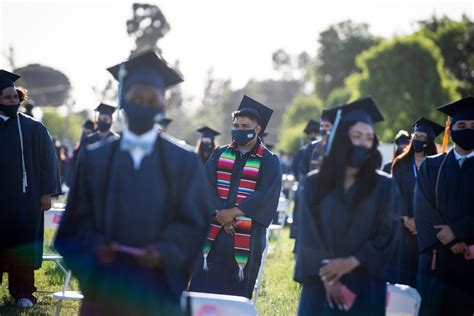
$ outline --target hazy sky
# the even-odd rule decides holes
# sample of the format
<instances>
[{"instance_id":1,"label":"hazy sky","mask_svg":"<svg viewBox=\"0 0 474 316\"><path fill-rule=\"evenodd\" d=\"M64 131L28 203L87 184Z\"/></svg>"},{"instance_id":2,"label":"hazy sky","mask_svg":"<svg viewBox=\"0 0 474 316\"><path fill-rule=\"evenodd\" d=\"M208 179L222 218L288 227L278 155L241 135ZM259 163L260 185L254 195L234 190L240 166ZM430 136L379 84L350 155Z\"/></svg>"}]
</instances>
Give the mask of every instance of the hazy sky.
<instances>
[{"instance_id":1,"label":"hazy sky","mask_svg":"<svg viewBox=\"0 0 474 316\"><path fill-rule=\"evenodd\" d=\"M185 79L182 87L186 97L195 96L194 103L198 104L204 85L207 69L214 67L216 77L232 79L234 89L243 86L249 78L263 79L274 76L271 60L272 53L281 47L293 55L305 51L315 56L317 34L331 24L348 19L369 24L372 33L386 37L396 34L407 34L415 29L415 21L429 18L432 14L445 15L459 20L463 13L474 17L474 0L441 0L435 1L413 0L237 0L162 0L158 1L136 1L157 4L165 15L171 26L171 30L159 43L168 62L179 60ZM92 108L99 102L91 89L93 85L103 86L109 76L105 69L127 57L134 44L126 32L125 21L131 17L133 1L119 0L73 1L69 0L53 1L32 0L26 1L0 0L0 68L10 69L3 56L10 46L14 46L17 68L32 63L40 63L63 71L70 79L74 88L73 93L78 108Z\"/></svg>"}]
</instances>

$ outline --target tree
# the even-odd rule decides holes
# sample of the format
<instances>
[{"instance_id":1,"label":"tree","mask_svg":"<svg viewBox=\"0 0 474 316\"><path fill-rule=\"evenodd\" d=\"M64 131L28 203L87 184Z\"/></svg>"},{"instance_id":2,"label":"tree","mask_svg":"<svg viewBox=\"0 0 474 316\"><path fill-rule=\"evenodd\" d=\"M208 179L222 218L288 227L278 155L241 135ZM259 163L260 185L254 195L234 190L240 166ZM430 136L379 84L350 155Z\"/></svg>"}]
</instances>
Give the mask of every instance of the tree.
<instances>
[{"instance_id":1,"label":"tree","mask_svg":"<svg viewBox=\"0 0 474 316\"><path fill-rule=\"evenodd\" d=\"M445 16L441 18L434 16L429 20L418 22L421 27L420 33L432 39L440 49L445 61L445 65L449 70L460 82L458 90L462 95L474 94L474 21L470 20L467 16L463 16L462 21L454 21Z\"/></svg>"},{"instance_id":2,"label":"tree","mask_svg":"<svg viewBox=\"0 0 474 316\"><path fill-rule=\"evenodd\" d=\"M55 106L55 107L63 105L69 100L71 85L69 79L64 73L52 68L38 64L32 64L13 70L22 77L19 80L17 85L27 87L29 96L34 101L37 106Z\"/></svg>"},{"instance_id":3,"label":"tree","mask_svg":"<svg viewBox=\"0 0 474 316\"><path fill-rule=\"evenodd\" d=\"M283 115L282 122L282 127L280 131L280 136L278 145L278 149L288 152L293 152L302 144L303 131L309 119L313 119L318 120L321 114L322 108L323 108L322 103L315 95L297 95L292 101Z\"/></svg>"},{"instance_id":4,"label":"tree","mask_svg":"<svg viewBox=\"0 0 474 316\"><path fill-rule=\"evenodd\" d=\"M395 39L383 42L376 46L362 53L357 59L357 66L361 69L360 73L351 75L346 81L353 100L368 95L372 95L379 106L386 120L383 124L378 124L378 136L385 141L392 141L397 131L401 129L408 129L418 117L423 116L436 121L442 124L444 117L436 110L436 106L450 102L459 96L456 91L457 83L444 68L443 59L437 46L429 39L419 34L415 34L410 36L393 38Z\"/></svg>"},{"instance_id":5,"label":"tree","mask_svg":"<svg viewBox=\"0 0 474 316\"><path fill-rule=\"evenodd\" d=\"M131 55L134 55L143 51L151 49L158 49L161 53L161 51L157 46L157 42L169 32L170 26L164 15L157 5L134 3L132 7L133 9L133 15L131 19L126 22L127 28L127 33L135 39L136 48L132 50Z\"/></svg>"},{"instance_id":6,"label":"tree","mask_svg":"<svg viewBox=\"0 0 474 316\"><path fill-rule=\"evenodd\" d=\"M319 45L315 69L316 91L320 98L325 100L333 89L344 86L344 79L351 74L357 71L355 63L355 57L365 50L380 42L380 39L372 35L369 31L369 26L366 24L358 24L348 20L331 26L319 34L318 43Z\"/></svg>"},{"instance_id":7,"label":"tree","mask_svg":"<svg viewBox=\"0 0 474 316\"><path fill-rule=\"evenodd\" d=\"M61 116L55 108L47 107L43 109L43 124L47 127L49 132L53 138L64 140L64 134L68 134L70 137L69 141L72 143L76 142L80 138L84 117L79 113L69 114L67 124L65 117Z\"/></svg>"}]
</instances>

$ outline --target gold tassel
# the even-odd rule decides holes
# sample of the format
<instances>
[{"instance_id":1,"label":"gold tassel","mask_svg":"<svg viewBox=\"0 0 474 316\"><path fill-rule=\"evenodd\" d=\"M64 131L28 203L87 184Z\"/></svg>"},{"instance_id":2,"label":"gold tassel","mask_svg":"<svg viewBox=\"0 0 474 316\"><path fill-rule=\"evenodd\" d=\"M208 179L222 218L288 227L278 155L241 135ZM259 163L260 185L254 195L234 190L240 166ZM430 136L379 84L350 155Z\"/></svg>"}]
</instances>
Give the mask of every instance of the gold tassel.
<instances>
[{"instance_id":1,"label":"gold tassel","mask_svg":"<svg viewBox=\"0 0 474 316\"><path fill-rule=\"evenodd\" d=\"M448 118L445 125L445 129L442 146L441 151L443 153L445 153L447 150L447 148L449 140L449 131L450 123L450 119L448 116Z\"/></svg>"}]
</instances>

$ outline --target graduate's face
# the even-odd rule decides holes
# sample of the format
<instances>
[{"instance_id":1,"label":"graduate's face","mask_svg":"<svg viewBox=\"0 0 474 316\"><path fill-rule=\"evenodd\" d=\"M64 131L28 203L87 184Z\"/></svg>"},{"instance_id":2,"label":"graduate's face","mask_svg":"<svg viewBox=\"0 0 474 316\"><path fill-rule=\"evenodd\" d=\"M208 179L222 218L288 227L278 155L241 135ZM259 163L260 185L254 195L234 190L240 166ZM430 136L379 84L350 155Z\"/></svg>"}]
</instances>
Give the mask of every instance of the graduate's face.
<instances>
[{"instance_id":1,"label":"graduate's face","mask_svg":"<svg viewBox=\"0 0 474 316\"><path fill-rule=\"evenodd\" d=\"M111 124L112 122L112 117L110 115L104 114L99 114L98 119L100 121L102 121L106 123Z\"/></svg>"},{"instance_id":2,"label":"graduate's face","mask_svg":"<svg viewBox=\"0 0 474 316\"><path fill-rule=\"evenodd\" d=\"M372 126L368 124L362 122L358 122L349 129L349 137L351 141L354 146L361 146L369 149L372 148L374 141L374 132Z\"/></svg>"},{"instance_id":3,"label":"graduate's face","mask_svg":"<svg viewBox=\"0 0 474 316\"><path fill-rule=\"evenodd\" d=\"M460 120L456 121L452 128L453 132L454 131L469 129L474 129L474 120Z\"/></svg>"},{"instance_id":4,"label":"graduate's face","mask_svg":"<svg viewBox=\"0 0 474 316\"><path fill-rule=\"evenodd\" d=\"M131 103L145 107L149 107L164 108L164 98L162 90L152 85L144 84L134 84L127 90L125 96L125 100L127 103Z\"/></svg>"},{"instance_id":5,"label":"graduate's face","mask_svg":"<svg viewBox=\"0 0 474 316\"><path fill-rule=\"evenodd\" d=\"M20 103L20 101L18 93L15 87L9 87L7 88L6 88L1 91L0 100L0 104L7 105L16 105Z\"/></svg>"},{"instance_id":6,"label":"graduate's face","mask_svg":"<svg viewBox=\"0 0 474 316\"><path fill-rule=\"evenodd\" d=\"M255 130L257 135L260 133L261 129L260 125L254 120L253 120L248 117L242 116L238 116L240 117L235 117L233 121L233 129L236 130L250 130L254 129Z\"/></svg>"},{"instance_id":7,"label":"graduate's face","mask_svg":"<svg viewBox=\"0 0 474 316\"><path fill-rule=\"evenodd\" d=\"M423 141L423 142L428 140L428 137L427 133L419 131L415 131L413 135L413 139L416 140Z\"/></svg>"},{"instance_id":8,"label":"graduate's face","mask_svg":"<svg viewBox=\"0 0 474 316\"><path fill-rule=\"evenodd\" d=\"M330 132L332 129L332 123L328 121L321 121L320 124L320 130L324 130L328 132Z\"/></svg>"}]
</instances>

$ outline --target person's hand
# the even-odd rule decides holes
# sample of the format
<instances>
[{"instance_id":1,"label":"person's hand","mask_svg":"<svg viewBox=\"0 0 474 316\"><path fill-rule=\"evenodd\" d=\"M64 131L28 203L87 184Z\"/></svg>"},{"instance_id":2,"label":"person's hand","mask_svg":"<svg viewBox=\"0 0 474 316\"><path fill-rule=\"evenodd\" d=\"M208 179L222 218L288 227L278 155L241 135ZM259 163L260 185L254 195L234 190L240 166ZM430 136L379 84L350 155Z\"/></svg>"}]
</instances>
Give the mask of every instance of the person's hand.
<instances>
[{"instance_id":1,"label":"person's hand","mask_svg":"<svg viewBox=\"0 0 474 316\"><path fill-rule=\"evenodd\" d=\"M236 235L235 234L235 228L233 223L230 223L230 224L223 226L226 233L232 236Z\"/></svg>"},{"instance_id":2,"label":"person's hand","mask_svg":"<svg viewBox=\"0 0 474 316\"><path fill-rule=\"evenodd\" d=\"M406 229L410 231L413 235L416 235L417 233L416 229L415 222L414 218L408 217L403 217L404 221L404 225Z\"/></svg>"},{"instance_id":3,"label":"person's hand","mask_svg":"<svg viewBox=\"0 0 474 316\"><path fill-rule=\"evenodd\" d=\"M218 223L222 226L224 226L224 227L233 222L233 221L236 216L236 215L233 210L234 209L222 209L224 210L220 210L216 211L216 216L215 218Z\"/></svg>"},{"instance_id":4,"label":"person's hand","mask_svg":"<svg viewBox=\"0 0 474 316\"><path fill-rule=\"evenodd\" d=\"M41 201L41 205L40 210L44 212L50 209L52 205L52 200L50 195L42 195L40 201Z\"/></svg>"},{"instance_id":5,"label":"person's hand","mask_svg":"<svg viewBox=\"0 0 474 316\"><path fill-rule=\"evenodd\" d=\"M349 273L361 264L359 262L354 256L346 258L338 258L330 260L328 264L324 265L320 270L319 273L321 280L331 286L340 280L341 277Z\"/></svg>"},{"instance_id":6,"label":"person's hand","mask_svg":"<svg viewBox=\"0 0 474 316\"><path fill-rule=\"evenodd\" d=\"M111 244L103 244L96 248L96 254L97 262L101 265L108 265L112 264L115 260L116 256L116 253Z\"/></svg>"},{"instance_id":7,"label":"person's hand","mask_svg":"<svg viewBox=\"0 0 474 316\"><path fill-rule=\"evenodd\" d=\"M445 245L449 243L455 239L455 236L453 232L449 226L447 225L435 225L434 228L439 229L441 230L437 233L437 239L444 245Z\"/></svg>"},{"instance_id":8,"label":"person's hand","mask_svg":"<svg viewBox=\"0 0 474 316\"><path fill-rule=\"evenodd\" d=\"M334 308L335 305L339 310L348 310L343 296L341 291L342 283L338 281L336 282L330 286L327 282L323 282L324 284L325 291L326 295L326 299L330 308Z\"/></svg>"},{"instance_id":9,"label":"person's hand","mask_svg":"<svg viewBox=\"0 0 474 316\"><path fill-rule=\"evenodd\" d=\"M150 245L143 249L143 253L137 256L137 261L144 267L149 269L153 269L157 268L161 266L161 258L158 251L153 245Z\"/></svg>"},{"instance_id":10,"label":"person's hand","mask_svg":"<svg viewBox=\"0 0 474 316\"><path fill-rule=\"evenodd\" d=\"M467 252L468 255L469 253L469 249L466 243L464 242L454 244L451 248L451 251L455 254L463 254Z\"/></svg>"}]
</instances>

